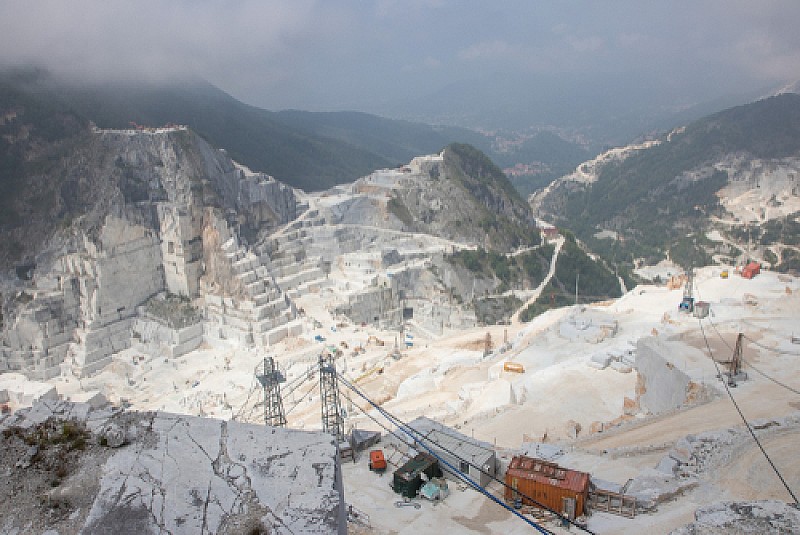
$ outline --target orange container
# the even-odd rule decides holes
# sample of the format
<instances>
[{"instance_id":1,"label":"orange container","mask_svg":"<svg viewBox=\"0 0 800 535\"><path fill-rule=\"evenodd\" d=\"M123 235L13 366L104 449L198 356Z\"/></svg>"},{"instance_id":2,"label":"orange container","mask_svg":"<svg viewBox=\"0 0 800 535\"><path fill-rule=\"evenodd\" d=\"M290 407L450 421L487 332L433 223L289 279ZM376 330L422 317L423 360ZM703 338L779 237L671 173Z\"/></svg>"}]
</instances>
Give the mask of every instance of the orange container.
<instances>
[{"instance_id":1,"label":"orange container","mask_svg":"<svg viewBox=\"0 0 800 535\"><path fill-rule=\"evenodd\" d=\"M383 454L382 450L378 449L379 450L371 450L370 453L369 469L374 471L381 472L386 470L387 464Z\"/></svg>"}]
</instances>

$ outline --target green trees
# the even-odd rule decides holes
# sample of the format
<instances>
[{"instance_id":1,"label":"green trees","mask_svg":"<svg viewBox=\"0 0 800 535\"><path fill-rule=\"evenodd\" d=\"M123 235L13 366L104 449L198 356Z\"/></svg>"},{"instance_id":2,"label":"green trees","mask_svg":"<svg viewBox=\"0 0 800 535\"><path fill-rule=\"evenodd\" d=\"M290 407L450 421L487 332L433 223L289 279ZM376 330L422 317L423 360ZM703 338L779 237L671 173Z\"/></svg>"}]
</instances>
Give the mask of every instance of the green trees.
<instances>
[{"instance_id":1,"label":"green trees","mask_svg":"<svg viewBox=\"0 0 800 535\"><path fill-rule=\"evenodd\" d=\"M616 275L602 260L596 260L589 256L574 239L568 235L558 259L553 277L542 291L538 299L520 314L520 319L525 322L529 321L538 315L552 308L569 305L575 303L575 287L578 280L578 301L584 303L603 300L621 295L620 285Z\"/></svg>"},{"instance_id":2,"label":"green trees","mask_svg":"<svg viewBox=\"0 0 800 535\"><path fill-rule=\"evenodd\" d=\"M745 154L757 158L782 158L800 153L800 95L787 94L727 110L692 123L682 131L663 136L658 144L630 155L626 159L605 164L600 171L597 181L582 188L566 191L552 205L564 207L556 215L563 226L573 229L579 238L610 262L631 266L635 258L659 259L667 250L676 261L701 265L712 261L702 242L686 242L686 236L699 236L706 229L709 216L723 212L716 194L729 180L727 172L711 167L722 157L732 154ZM620 241L595 239L593 235L602 229L613 230L621 236ZM764 240L772 241L778 229L776 224L767 224Z\"/></svg>"},{"instance_id":3,"label":"green trees","mask_svg":"<svg viewBox=\"0 0 800 535\"><path fill-rule=\"evenodd\" d=\"M543 280L553 252L552 246L544 246L516 256L509 256L480 248L473 250L462 250L446 257L447 261L454 265L464 267L477 277L491 279L497 279L499 285L496 290L499 294L508 289L521 289L525 286L536 287Z\"/></svg>"}]
</instances>

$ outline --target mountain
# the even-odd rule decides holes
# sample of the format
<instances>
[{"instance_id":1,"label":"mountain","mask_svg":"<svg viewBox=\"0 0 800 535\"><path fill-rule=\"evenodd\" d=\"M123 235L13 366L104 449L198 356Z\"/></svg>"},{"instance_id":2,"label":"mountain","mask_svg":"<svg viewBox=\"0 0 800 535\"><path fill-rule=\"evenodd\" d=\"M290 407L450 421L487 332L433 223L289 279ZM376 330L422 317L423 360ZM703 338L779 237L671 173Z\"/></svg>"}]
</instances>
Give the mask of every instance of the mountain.
<instances>
[{"instance_id":1,"label":"mountain","mask_svg":"<svg viewBox=\"0 0 800 535\"><path fill-rule=\"evenodd\" d=\"M377 288L374 277L356 294L343 301L341 312L356 321L397 322L401 317L401 297L420 300L418 319L438 317L454 308L467 326L475 323L470 303L450 303L453 287L471 288L470 301L476 296L474 284L444 265L443 252L478 246L502 252L538 243L529 207L489 157L470 145L450 144L438 155L418 157L405 166L377 171L349 185L341 185L318 194L298 192L270 176L242 166L187 127L100 129L75 114L44 106L15 91L4 89L1 128L3 215L0 228L5 238L0 245L0 371L20 371L45 380L67 368L78 375L91 374L109 363L112 355L143 340L162 351L159 328L190 329L170 351L185 352L201 344L204 333L252 346L267 347L304 330L292 298L318 289L332 268L332 257L354 253L346 262L362 263L370 274L378 264L392 265L393 287ZM497 284L491 279L476 287L488 290ZM431 308L431 295L441 301L441 308ZM354 304L375 303L377 310Z\"/></svg>"},{"instance_id":2,"label":"mountain","mask_svg":"<svg viewBox=\"0 0 800 535\"><path fill-rule=\"evenodd\" d=\"M173 82L162 85L109 84L82 86L62 83L43 73L33 79L16 80L15 87L33 98L72 110L103 128L127 128L133 123L148 126L159 126L169 124L186 124L212 144L228 151L231 157L253 168L281 178L292 185L307 190L325 189L336 183L354 179L375 169L395 164L389 160L349 144L294 128L274 119L272 113L240 102L217 88L200 80Z\"/></svg>"},{"instance_id":3,"label":"mountain","mask_svg":"<svg viewBox=\"0 0 800 535\"><path fill-rule=\"evenodd\" d=\"M88 144L91 136L88 121L73 113L50 106L8 87L0 85L0 181L0 229L5 237L0 242L0 266L8 268L9 262L16 262L31 256L31 250L40 248L52 232L54 227L78 215L76 208L90 206L96 202L96 189L86 186L85 178L64 173L63 162L77 157Z\"/></svg>"},{"instance_id":4,"label":"mountain","mask_svg":"<svg viewBox=\"0 0 800 535\"><path fill-rule=\"evenodd\" d=\"M530 208L499 168L482 152L467 144L451 144L442 151L441 161L430 167L427 180L407 182L397 189L390 202L390 209L404 221L406 230L417 232L423 231L461 241L469 241L491 249L505 252L517 247L538 243L538 237L533 232Z\"/></svg>"},{"instance_id":5,"label":"mountain","mask_svg":"<svg viewBox=\"0 0 800 535\"><path fill-rule=\"evenodd\" d=\"M566 140L554 132L548 131L538 131L531 134L519 134L503 143L498 143L498 148L491 153L494 161L503 168L514 186L525 197L546 186L553 180L568 173L591 155L590 151L579 143ZM496 139L502 139L499 134Z\"/></svg>"},{"instance_id":6,"label":"mountain","mask_svg":"<svg viewBox=\"0 0 800 535\"><path fill-rule=\"evenodd\" d=\"M430 126L425 124L386 118L359 112L313 112L293 110L286 110L274 113L274 118L294 128L312 133L316 135L345 142L380 156L388 161L397 162L407 162L416 156L438 152L447 145L454 142L468 143L487 153L491 151L491 140L483 134L463 128L447 126Z\"/></svg>"},{"instance_id":7,"label":"mountain","mask_svg":"<svg viewBox=\"0 0 800 535\"><path fill-rule=\"evenodd\" d=\"M0 75L0 83L44 104L73 112L92 121L102 128L127 128L133 123L148 126L186 124L213 145L225 149L231 157L254 170L268 173L293 186L309 191L324 190L336 184L351 181L376 169L395 166L417 155L437 152L450 142L468 142L488 150L490 141L482 135L468 130L450 127L436 128L425 124L391 120L359 113L272 112L245 104L205 81L194 79L156 85L145 83L78 85L62 82L41 71L12 71Z\"/></svg>"},{"instance_id":8,"label":"mountain","mask_svg":"<svg viewBox=\"0 0 800 535\"><path fill-rule=\"evenodd\" d=\"M649 143L610 151L591 162L583 163L575 173L564 177L530 199L536 212L572 229L595 250L621 261L633 262L635 258L657 258L668 250L675 260L694 265L711 262L716 253L735 252L731 245L710 242L705 233L722 224L720 231L741 248L742 240L736 238L737 230L748 225L762 227L774 220L796 221L799 209L797 179L800 174L800 95L784 94L720 112L675 130ZM773 255L784 254L781 246Z\"/></svg>"},{"instance_id":9,"label":"mountain","mask_svg":"<svg viewBox=\"0 0 800 535\"><path fill-rule=\"evenodd\" d=\"M539 236L534 227L530 208L500 169L484 153L468 144L450 144L439 154L414 158L409 164L398 168L378 171L359 180L349 187L342 185L338 189L346 193L346 200L336 203L336 209L326 214L326 220L336 224L367 226L411 233L428 235L504 253L525 245L538 244Z\"/></svg>"},{"instance_id":10,"label":"mountain","mask_svg":"<svg viewBox=\"0 0 800 535\"><path fill-rule=\"evenodd\" d=\"M96 130L71 114L47 113L46 109L19 105L11 109L3 109L2 140L0 144L4 166L0 180L2 211L0 228L6 238L0 244L0 267L5 268L21 262L30 262L54 243L65 243L82 233L95 237L108 217L124 218L135 224L158 226L155 207L171 203L180 205L179 211L199 220L202 206L214 207L229 216L244 236L253 237L294 215L294 199L289 188L268 176L242 171L221 151L214 149L192 131L182 127L147 130L136 136L137 130Z\"/></svg>"},{"instance_id":11,"label":"mountain","mask_svg":"<svg viewBox=\"0 0 800 535\"><path fill-rule=\"evenodd\" d=\"M635 73L622 71L601 73L561 72L556 75L496 71L480 73L469 79L459 80L425 96L397 104L384 112L396 117L489 130L523 131L533 127L553 127L581 135L590 151L595 154L605 147L626 144L642 135L673 128L734 105L752 101L764 94L764 90L753 91L721 88L715 82L698 78L690 85L683 85L661 72Z\"/></svg>"}]
</instances>

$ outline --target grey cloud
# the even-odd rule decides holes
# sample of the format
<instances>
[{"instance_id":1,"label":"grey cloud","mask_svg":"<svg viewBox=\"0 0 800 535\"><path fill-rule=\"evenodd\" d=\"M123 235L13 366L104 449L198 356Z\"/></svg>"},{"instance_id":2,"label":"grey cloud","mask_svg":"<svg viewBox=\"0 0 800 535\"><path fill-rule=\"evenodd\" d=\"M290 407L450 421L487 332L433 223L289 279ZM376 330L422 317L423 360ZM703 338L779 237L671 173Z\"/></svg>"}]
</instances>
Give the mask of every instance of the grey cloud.
<instances>
[{"instance_id":1,"label":"grey cloud","mask_svg":"<svg viewBox=\"0 0 800 535\"><path fill-rule=\"evenodd\" d=\"M422 96L459 80L470 80L482 72L531 72L556 77L563 72L666 72L678 83L690 88L698 72L721 85L733 81L764 85L800 77L800 35L795 26L800 17L800 1L700 1L688 3L594 2L542 3L519 0L491 3L475 0L383 0L375 2L354 0L186 1L120 1L116 0L30 1L0 1L0 65L38 64L82 80L129 79L163 80L189 74L203 77L248 102L270 108L294 107L310 109L375 108L382 102Z\"/></svg>"}]
</instances>

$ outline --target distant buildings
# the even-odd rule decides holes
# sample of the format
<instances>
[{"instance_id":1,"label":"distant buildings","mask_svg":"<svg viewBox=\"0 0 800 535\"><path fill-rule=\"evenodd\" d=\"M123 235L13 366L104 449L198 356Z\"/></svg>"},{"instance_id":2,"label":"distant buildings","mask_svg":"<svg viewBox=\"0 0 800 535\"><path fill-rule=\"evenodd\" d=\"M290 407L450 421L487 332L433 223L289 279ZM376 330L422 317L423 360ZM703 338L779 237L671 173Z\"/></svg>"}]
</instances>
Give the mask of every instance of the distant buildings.
<instances>
[{"instance_id":1,"label":"distant buildings","mask_svg":"<svg viewBox=\"0 0 800 535\"><path fill-rule=\"evenodd\" d=\"M550 240L558 238L559 232L557 228L552 226L540 226L539 229L541 237L544 239Z\"/></svg>"}]
</instances>

